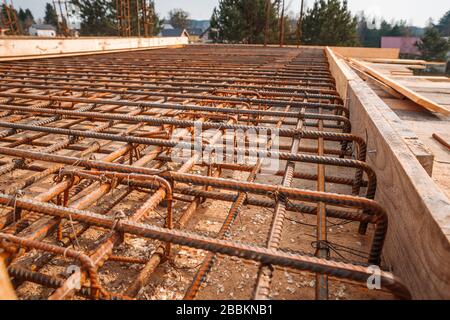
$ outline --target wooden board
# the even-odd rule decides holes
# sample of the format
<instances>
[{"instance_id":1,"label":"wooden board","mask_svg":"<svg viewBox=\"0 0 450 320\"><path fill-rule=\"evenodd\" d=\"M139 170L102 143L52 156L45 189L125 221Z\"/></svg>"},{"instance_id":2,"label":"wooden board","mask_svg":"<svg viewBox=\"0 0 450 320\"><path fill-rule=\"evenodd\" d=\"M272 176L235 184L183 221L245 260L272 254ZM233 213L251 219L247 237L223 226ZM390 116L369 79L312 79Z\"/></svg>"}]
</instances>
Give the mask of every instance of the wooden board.
<instances>
[{"instance_id":1,"label":"wooden board","mask_svg":"<svg viewBox=\"0 0 450 320\"><path fill-rule=\"evenodd\" d=\"M428 63L424 60L420 60L404 59L389 59L371 58L365 58L364 60L366 61L378 63L393 64L418 64L425 65Z\"/></svg>"},{"instance_id":2,"label":"wooden board","mask_svg":"<svg viewBox=\"0 0 450 320\"><path fill-rule=\"evenodd\" d=\"M375 85L384 91L397 98L400 99L404 96L382 82L378 80L370 75L359 69L355 66L352 66L353 69L358 75L361 78L365 81Z\"/></svg>"},{"instance_id":3,"label":"wooden board","mask_svg":"<svg viewBox=\"0 0 450 320\"><path fill-rule=\"evenodd\" d=\"M450 299L450 202L438 188L406 146L403 140L390 126L376 106L378 104L384 104L375 93L371 93L362 81L352 81L349 87L350 111L354 134L369 136L367 149L376 151L369 154L367 161L377 173L378 185L376 199L387 210L389 217L389 229L383 254L384 259L393 272L401 278L412 292L414 298L421 299Z\"/></svg>"},{"instance_id":4,"label":"wooden board","mask_svg":"<svg viewBox=\"0 0 450 320\"><path fill-rule=\"evenodd\" d=\"M368 150L372 151L368 157L368 162L376 172L378 181L378 191L375 199L388 211L389 225L388 235L383 254L384 261L393 269L394 274L402 279L410 290L415 299L450 299L450 201L435 184L422 167L398 132L395 123L390 123L379 109L388 108L380 98L360 79L351 76L347 82L348 102L353 133L368 138ZM341 79L345 78L343 71L335 67L332 71L334 76ZM348 65L339 65L345 69L345 74L353 73ZM336 63L330 60L330 65Z\"/></svg>"},{"instance_id":5,"label":"wooden board","mask_svg":"<svg viewBox=\"0 0 450 320\"><path fill-rule=\"evenodd\" d=\"M337 56L331 47L326 47L325 52L327 56L330 70L336 81L336 89L339 94L341 98L346 99L347 95L348 83L349 80L357 76L349 70L346 67L345 61L337 57Z\"/></svg>"},{"instance_id":6,"label":"wooden board","mask_svg":"<svg viewBox=\"0 0 450 320\"><path fill-rule=\"evenodd\" d=\"M75 38L45 38L41 39L37 37L11 38L0 38L0 61L10 60L20 58L35 58L59 56L65 55L115 52L123 50L142 49L183 45L188 44L188 37L182 37L127 38L109 37Z\"/></svg>"},{"instance_id":7,"label":"wooden board","mask_svg":"<svg viewBox=\"0 0 450 320\"><path fill-rule=\"evenodd\" d=\"M382 48L372 48L350 47L331 47L334 52L339 54L347 58L376 58L395 59L399 58L400 49Z\"/></svg>"},{"instance_id":8,"label":"wooden board","mask_svg":"<svg viewBox=\"0 0 450 320\"><path fill-rule=\"evenodd\" d=\"M414 102L430 111L435 112L441 113L445 115L450 115L450 109L438 104L437 103L410 89L396 81L378 71L371 67L365 62L354 59L350 59L350 62L379 80L392 88Z\"/></svg>"}]
</instances>

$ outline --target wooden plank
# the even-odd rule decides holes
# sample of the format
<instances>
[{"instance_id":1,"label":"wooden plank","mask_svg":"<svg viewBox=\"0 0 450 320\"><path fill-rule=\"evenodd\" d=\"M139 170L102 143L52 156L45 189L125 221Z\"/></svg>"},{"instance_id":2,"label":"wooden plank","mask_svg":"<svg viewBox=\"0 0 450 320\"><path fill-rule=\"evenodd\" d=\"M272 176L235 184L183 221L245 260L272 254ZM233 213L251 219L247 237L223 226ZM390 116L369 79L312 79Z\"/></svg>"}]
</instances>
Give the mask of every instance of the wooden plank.
<instances>
[{"instance_id":1,"label":"wooden plank","mask_svg":"<svg viewBox=\"0 0 450 320\"><path fill-rule=\"evenodd\" d=\"M389 229L383 254L383 258L388 267L405 282L415 299L450 299L450 230L450 202L427 174L396 130L394 125L386 119L380 109L388 108L384 103L361 79L349 78L347 85L348 95L346 101L349 107L353 133L367 138L369 154L367 161L376 172L378 181L378 188L376 199L387 211L389 218ZM336 78L343 78L343 73L338 69L334 69L335 75L342 74ZM353 73L348 66L344 65L347 71Z\"/></svg>"},{"instance_id":2,"label":"wooden plank","mask_svg":"<svg viewBox=\"0 0 450 320\"><path fill-rule=\"evenodd\" d=\"M415 92L403 85L393 80L387 76L375 69L370 67L365 63L361 61L354 59L350 59L350 62L379 80L404 95L404 96L430 111L435 112L441 113L445 115L450 115L450 109L446 108L423 96Z\"/></svg>"},{"instance_id":3,"label":"wooden plank","mask_svg":"<svg viewBox=\"0 0 450 320\"><path fill-rule=\"evenodd\" d=\"M2 257L0 257L0 300L15 300L17 299L13 288L11 284L7 270Z\"/></svg>"},{"instance_id":4,"label":"wooden plank","mask_svg":"<svg viewBox=\"0 0 450 320\"><path fill-rule=\"evenodd\" d=\"M345 60L338 58L334 51L330 47L326 47L325 52L327 56L330 70L332 74L336 81L336 90L344 100L347 96L348 81L353 78L357 76L349 71L346 67Z\"/></svg>"},{"instance_id":5,"label":"wooden plank","mask_svg":"<svg viewBox=\"0 0 450 320\"><path fill-rule=\"evenodd\" d=\"M331 47L334 52L339 54L347 58L364 58L362 59L371 58L378 58L395 59L399 58L400 49L392 48L372 48L350 47Z\"/></svg>"},{"instance_id":6,"label":"wooden plank","mask_svg":"<svg viewBox=\"0 0 450 320\"><path fill-rule=\"evenodd\" d=\"M377 173L378 185L376 199L387 211L389 216L389 229L383 254L384 259L387 264L407 285L416 299L450 299L450 240L450 202L438 188L406 147L404 142L388 123L376 106L384 102L361 81L351 81L349 87L350 115L354 134L368 136L368 150L374 151L369 154L367 161Z\"/></svg>"},{"instance_id":7,"label":"wooden plank","mask_svg":"<svg viewBox=\"0 0 450 320\"><path fill-rule=\"evenodd\" d=\"M427 61L423 60L403 59L391 59L373 58L366 58L363 60L370 62L378 63L391 64L415 64L426 65L427 63Z\"/></svg>"},{"instance_id":8,"label":"wooden plank","mask_svg":"<svg viewBox=\"0 0 450 320\"><path fill-rule=\"evenodd\" d=\"M420 141L415 133L408 129L395 113L390 108L384 104L378 106L383 109L382 112L386 119L398 134L404 139L405 143L410 150L429 175L432 175L434 164L434 154ZM343 60L343 58L337 58L338 54L335 54L330 48L326 48L326 52L329 60L330 70L336 81L337 91L340 93L341 97L345 97L348 99L347 93L348 89L348 84L350 80L359 79L358 77ZM403 100L395 99L403 103L407 102L414 103L409 100ZM417 108L421 108L418 105Z\"/></svg>"},{"instance_id":9,"label":"wooden plank","mask_svg":"<svg viewBox=\"0 0 450 320\"><path fill-rule=\"evenodd\" d=\"M374 84L375 85L396 98L400 99L404 98L404 96L390 87L370 75L370 74L366 73L362 70L357 67L352 65L352 67L357 74L364 80Z\"/></svg>"},{"instance_id":10,"label":"wooden plank","mask_svg":"<svg viewBox=\"0 0 450 320\"><path fill-rule=\"evenodd\" d=\"M64 39L58 38L46 38L40 39L35 37L31 38L24 37L16 38L11 38L0 38L0 61L5 61L20 58L36 58L57 56L74 54L78 55L83 54L114 52L122 50L143 49L183 45L188 44L188 37L169 37L139 38L98 37L82 38L68 38Z\"/></svg>"}]
</instances>

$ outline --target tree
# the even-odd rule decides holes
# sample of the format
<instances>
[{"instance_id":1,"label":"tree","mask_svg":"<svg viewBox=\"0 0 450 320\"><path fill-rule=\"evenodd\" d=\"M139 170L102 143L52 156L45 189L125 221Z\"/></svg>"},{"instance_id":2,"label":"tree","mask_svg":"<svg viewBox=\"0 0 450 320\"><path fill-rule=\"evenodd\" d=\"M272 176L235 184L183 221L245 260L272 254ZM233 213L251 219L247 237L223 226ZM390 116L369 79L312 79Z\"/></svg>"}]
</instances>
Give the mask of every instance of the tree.
<instances>
[{"instance_id":1,"label":"tree","mask_svg":"<svg viewBox=\"0 0 450 320\"><path fill-rule=\"evenodd\" d=\"M380 29L376 28L376 21L374 17L370 20L365 15L362 11L358 17L358 27L357 27L359 39L360 44L365 47L380 47L381 39L381 34Z\"/></svg>"},{"instance_id":2,"label":"tree","mask_svg":"<svg viewBox=\"0 0 450 320\"><path fill-rule=\"evenodd\" d=\"M211 19L211 38L216 42L220 42L261 44L264 43L264 32L266 24L266 0L221 0L218 5L214 10ZM275 1L274 3L270 2L269 18L268 25L268 43L274 43L277 41L279 27L277 19L278 5L279 1Z\"/></svg>"},{"instance_id":3,"label":"tree","mask_svg":"<svg viewBox=\"0 0 450 320\"><path fill-rule=\"evenodd\" d=\"M445 61L447 53L450 49L450 42L444 38L442 38L437 27L431 26L426 29L424 36L420 39L422 40L416 44L421 53L423 59L430 61Z\"/></svg>"},{"instance_id":4,"label":"tree","mask_svg":"<svg viewBox=\"0 0 450 320\"><path fill-rule=\"evenodd\" d=\"M445 13L445 14L440 20L436 27L437 27L441 34L446 37L450 37L450 10Z\"/></svg>"},{"instance_id":5,"label":"tree","mask_svg":"<svg viewBox=\"0 0 450 320\"><path fill-rule=\"evenodd\" d=\"M156 13L154 1L130 0L130 8L131 36L143 36L146 34L145 29L147 26L147 36L155 36L159 34L163 23L162 19L160 19L158 14ZM145 11L146 13L146 24L144 24L144 4L148 5L147 6ZM116 5L115 3L114 7L117 11ZM139 11L139 16L137 15L137 11Z\"/></svg>"},{"instance_id":6,"label":"tree","mask_svg":"<svg viewBox=\"0 0 450 320\"><path fill-rule=\"evenodd\" d=\"M155 4L153 0L150 0L148 4L147 12L150 26L149 33L150 36L155 36L159 34L161 30L163 22L163 19L160 19L159 15L156 12L155 8Z\"/></svg>"},{"instance_id":7,"label":"tree","mask_svg":"<svg viewBox=\"0 0 450 320\"><path fill-rule=\"evenodd\" d=\"M422 29L409 26L406 21L401 20L399 21L393 21L390 23L383 19L379 25L379 27L377 27L378 24L376 18L370 18L365 16L364 12L359 13L357 18L358 22L358 26L357 28L359 39L360 44L365 47L380 47L381 43L381 38L384 36L397 36L401 37L414 36L419 36L417 33Z\"/></svg>"},{"instance_id":8,"label":"tree","mask_svg":"<svg viewBox=\"0 0 450 320\"><path fill-rule=\"evenodd\" d=\"M169 19L170 23L174 28L179 29L185 29L187 28L189 23L188 24L189 13L181 9L172 9L169 13Z\"/></svg>"},{"instance_id":9,"label":"tree","mask_svg":"<svg viewBox=\"0 0 450 320\"><path fill-rule=\"evenodd\" d=\"M58 27L58 17L57 13L55 9L50 3L46 3L45 9L44 22L46 24L53 25L51 26Z\"/></svg>"},{"instance_id":10,"label":"tree","mask_svg":"<svg viewBox=\"0 0 450 320\"><path fill-rule=\"evenodd\" d=\"M358 44L357 25L357 21L356 17L353 17L347 6L347 1L333 0L316 0L312 8L308 10L303 20L303 36L302 43L310 45L324 45L347 46L354 46Z\"/></svg>"},{"instance_id":11,"label":"tree","mask_svg":"<svg viewBox=\"0 0 450 320\"><path fill-rule=\"evenodd\" d=\"M81 35L98 36L110 36L117 35L117 31L115 1L109 0L71 0L71 3L75 6L79 8L79 13L81 20L81 29L80 31Z\"/></svg>"},{"instance_id":12,"label":"tree","mask_svg":"<svg viewBox=\"0 0 450 320\"><path fill-rule=\"evenodd\" d=\"M20 8L17 14L18 19L21 26L22 30L27 31L32 24L34 24L34 19L33 15L29 9L28 8L24 10L21 8Z\"/></svg>"}]
</instances>

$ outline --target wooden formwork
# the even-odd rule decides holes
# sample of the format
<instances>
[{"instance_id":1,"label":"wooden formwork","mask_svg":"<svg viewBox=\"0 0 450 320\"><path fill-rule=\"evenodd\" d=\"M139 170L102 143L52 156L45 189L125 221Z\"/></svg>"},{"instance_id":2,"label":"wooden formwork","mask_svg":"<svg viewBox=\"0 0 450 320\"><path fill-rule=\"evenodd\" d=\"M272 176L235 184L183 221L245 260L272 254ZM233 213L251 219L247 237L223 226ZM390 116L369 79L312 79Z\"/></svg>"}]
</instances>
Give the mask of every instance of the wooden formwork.
<instances>
[{"instance_id":1,"label":"wooden formwork","mask_svg":"<svg viewBox=\"0 0 450 320\"><path fill-rule=\"evenodd\" d=\"M11 37L0 37L0 61L11 60L56 57L71 55L79 55L101 53L136 50L145 50L153 48L158 48L184 45L188 44L188 37L182 37L125 38L113 37L67 38Z\"/></svg>"},{"instance_id":2,"label":"wooden formwork","mask_svg":"<svg viewBox=\"0 0 450 320\"><path fill-rule=\"evenodd\" d=\"M342 60L336 57L331 49L327 48L330 69L337 82L337 88L340 94L346 97L346 104L350 111L350 118L352 125L352 133L365 137L369 152L367 162L376 170L378 185L376 199L386 208L389 218L389 229L384 250L384 259L387 266L406 283L415 299L450 299L450 293L450 224L450 201L435 184L397 131L394 124L386 119L382 112L387 106Z\"/></svg>"}]
</instances>

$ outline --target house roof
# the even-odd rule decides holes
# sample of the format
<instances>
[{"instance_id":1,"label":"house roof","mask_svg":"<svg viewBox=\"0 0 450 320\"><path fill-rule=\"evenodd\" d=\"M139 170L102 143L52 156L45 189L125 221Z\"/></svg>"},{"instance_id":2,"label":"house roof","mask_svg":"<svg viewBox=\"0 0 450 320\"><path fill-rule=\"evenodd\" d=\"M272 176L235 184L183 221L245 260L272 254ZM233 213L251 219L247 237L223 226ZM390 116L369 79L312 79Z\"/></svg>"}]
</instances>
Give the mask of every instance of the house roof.
<instances>
[{"instance_id":1,"label":"house roof","mask_svg":"<svg viewBox=\"0 0 450 320\"><path fill-rule=\"evenodd\" d=\"M417 48L416 43L420 41L420 37L401 37L387 36L383 36L381 40L381 48L398 48L400 49L400 53L407 54L412 54L419 55L420 53L419 49Z\"/></svg>"},{"instance_id":2,"label":"house roof","mask_svg":"<svg viewBox=\"0 0 450 320\"><path fill-rule=\"evenodd\" d=\"M201 28L188 28L187 30L189 34L189 35L194 36L201 36L202 34L203 33Z\"/></svg>"},{"instance_id":3,"label":"house roof","mask_svg":"<svg viewBox=\"0 0 450 320\"><path fill-rule=\"evenodd\" d=\"M53 26L48 24L33 24L31 27L35 29L44 30L51 30L55 31L57 29Z\"/></svg>"},{"instance_id":4,"label":"house roof","mask_svg":"<svg viewBox=\"0 0 450 320\"><path fill-rule=\"evenodd\" d=\"M189 33L184 29L164 29L162 30L161 31L161 36L166 37L174 37L185 36L189 36Z\"/></svg>"}]
</instances>

